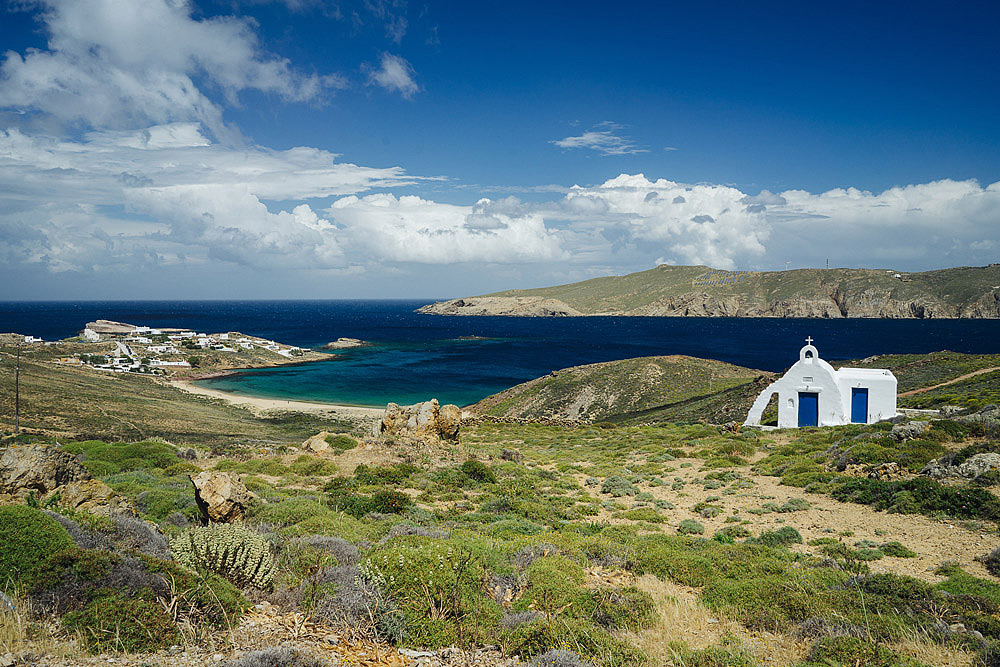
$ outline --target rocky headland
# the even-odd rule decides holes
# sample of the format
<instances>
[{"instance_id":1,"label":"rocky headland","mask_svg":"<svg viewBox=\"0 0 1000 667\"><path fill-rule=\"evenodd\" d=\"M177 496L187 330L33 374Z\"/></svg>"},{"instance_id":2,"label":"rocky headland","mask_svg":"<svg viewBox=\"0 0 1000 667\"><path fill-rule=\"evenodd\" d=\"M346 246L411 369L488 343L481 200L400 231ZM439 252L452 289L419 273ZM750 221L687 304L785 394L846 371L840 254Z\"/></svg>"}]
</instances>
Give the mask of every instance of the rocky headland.
<instances>
[{"instance_id":1,"label":"rocky headland","mask_svg":"<svg viewBox=\"0 0 1000 667\"><path fill-rule=\"evenodd\" d=\"M690 267L661 266L649 271L548 288L516 290L434 303L420 308L418 312L437 315L520 316L526 317L611 315L618 316L846 318L923 319L960 318L1000 318L1000 263L983 267L966 267L908 274L887 270L855 269L808 269L772 272L721 271L702 266Z\"/></svg>"}]
</instances>

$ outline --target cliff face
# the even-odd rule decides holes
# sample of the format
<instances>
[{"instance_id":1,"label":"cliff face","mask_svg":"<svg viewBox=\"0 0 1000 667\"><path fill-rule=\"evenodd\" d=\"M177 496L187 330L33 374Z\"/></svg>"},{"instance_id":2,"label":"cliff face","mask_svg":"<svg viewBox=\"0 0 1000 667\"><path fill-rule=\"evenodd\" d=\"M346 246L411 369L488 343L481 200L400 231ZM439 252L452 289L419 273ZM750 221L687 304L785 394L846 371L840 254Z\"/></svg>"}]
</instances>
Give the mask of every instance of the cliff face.
<instances>
[{"instance_id":1,"label":"cliff face","mask_svg":"<svg viewBox=\"0 0 1000 667\"><path fill-rule=\"evenodd\" d=\"M892 271L860 269L806 270L758 273L717 271L703 267L659 267L655 270L549 288L513 291L435 303L421 308L418 312L443 315L551 316L611 315L626 316L708 317L870 318L909 319L974 318L1000 318L1000 263L986 267L960 268L903 275Z\"/></svg>"}]
</instances>

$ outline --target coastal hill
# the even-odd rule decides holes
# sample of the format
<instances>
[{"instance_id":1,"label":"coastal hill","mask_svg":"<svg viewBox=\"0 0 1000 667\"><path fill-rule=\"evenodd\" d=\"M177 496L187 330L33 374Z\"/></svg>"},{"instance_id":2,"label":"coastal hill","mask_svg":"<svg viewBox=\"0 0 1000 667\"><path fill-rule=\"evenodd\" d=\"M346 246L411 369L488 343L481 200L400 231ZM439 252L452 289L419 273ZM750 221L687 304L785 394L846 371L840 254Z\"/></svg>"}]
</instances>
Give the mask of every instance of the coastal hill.
<instances>
[{"instance_id":1,"label":"coastal hill","mask_svg":"<svg viewBox=\"0 0 1000 667\"><path fill-rule=\"evenodd\" d=\"M619 276L605 277L554 287L507 291L434 303L418 309L420 313L446 315L570 316L607 315L630 316L881 318L1000 318L1000 263L983 267L961 267L914 273L869 269L806 269L766 272L716 270L705 266L660 266L650 270Z\"/></svg>"},{"instance_id":2,"label":"coastal hill","mask_svg":"<svg viewBox=\"0 0 1000 667\"><path fill-rule=\"evenodd\" d=\"M552 372L547 375L518 385L482 400L468 409L476 413L507 418L550 418L589 421L603 421L717 393L731 388L750 384L757 378L771 374L722 362L679 355L636 358L577 366Z\"/></svg>"},{"instance_id":3,"label":"coastal hill","mask_svg":"<svg viewBox=\"0 0 1000 667\"><path fill-rule=\"evenodd\" d=\"M716 424L743 422L756 396L780 375L712 360L679 355L634 358L573 367L555 371L485 398L466 409L481 415L503 418L528 419L555 419L626 424L650 424L703 421ZM860 360L833 362L833 366L887 368L897 376L900 407L936 409L946 405L975 409L1000 402L1000 354L962 354L947 350L927 354L883 355Z\"/></svg>"}]
</instances>

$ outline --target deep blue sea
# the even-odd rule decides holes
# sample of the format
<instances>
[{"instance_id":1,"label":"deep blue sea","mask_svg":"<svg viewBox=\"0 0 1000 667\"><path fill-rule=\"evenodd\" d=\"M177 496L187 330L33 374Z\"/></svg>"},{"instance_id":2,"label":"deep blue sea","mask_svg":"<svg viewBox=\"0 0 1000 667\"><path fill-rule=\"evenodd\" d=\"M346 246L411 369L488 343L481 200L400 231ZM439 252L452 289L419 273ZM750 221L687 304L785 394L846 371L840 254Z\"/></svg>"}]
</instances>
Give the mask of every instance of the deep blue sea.
<instances>
[{"instance_id":1,"label":"deep blue sea","mask_svg":"<svg viewBox=\"0 0 1000 667\"><path fill-rule=\"evenodd\" d=\"M947 349L963 352L1000 353L1000 320L861 320L594 317L571 318L446 317L416 314L413 310L429 301L358 301L0 302L0 332L19 332L51 340L76 335L88 321L100 318L159 327L185 327L204 332L235 330L303 347L317 347L343 336L374 342L374 346L339 352L334 361L237 373L233 376L202 382L216 389L257 396L379 406L391 401L404 404L436 397L443 402L465 405L518 383L567 366L647 355L682 354L715 359L766 370L781 371L794 362L806 336L811 334L822 356L830 360L860 358L884 353L918 353ZM485 339L461 340L462 336L477 336Z\"/></svg>"}]
</instances>

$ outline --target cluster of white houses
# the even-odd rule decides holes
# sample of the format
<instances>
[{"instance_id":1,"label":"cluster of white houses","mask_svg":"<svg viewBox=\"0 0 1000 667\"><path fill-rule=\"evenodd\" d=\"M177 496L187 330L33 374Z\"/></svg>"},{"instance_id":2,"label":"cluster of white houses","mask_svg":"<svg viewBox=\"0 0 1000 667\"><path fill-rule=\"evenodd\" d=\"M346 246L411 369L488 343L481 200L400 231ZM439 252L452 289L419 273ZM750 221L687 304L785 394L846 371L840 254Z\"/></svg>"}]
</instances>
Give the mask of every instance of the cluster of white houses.
<instances>
[{"instance_id":1,"label":"cluster of white houses","mask_svg":"<svg viewBox=\"0 0 1000 667\"><path fill-rule=\"evenodd\" d=\"M265 349L289 358L299 356L304 352L302 348L291 346L283 347L274 341L228 333L222 333L210 335L189 330L167 329L158 329L145 326L137 326L99 320L95 323L89 323L79 336L83 341L95 343L108 340L115 341L116 348L113 354L82 355L78 358L60 359L64 363L79 363L110 372L161 373L168 367L191 367L190 361L164 359L159 356L188 354L193 351L204 350L235 353L242 350ZM55 344L34 336L23 336L26 344ZM132 345L144 346L133 351Z\"/></svg>"}]
</instances>

